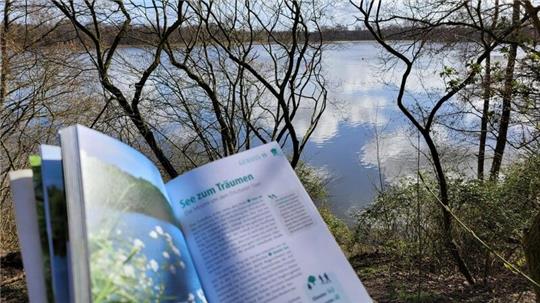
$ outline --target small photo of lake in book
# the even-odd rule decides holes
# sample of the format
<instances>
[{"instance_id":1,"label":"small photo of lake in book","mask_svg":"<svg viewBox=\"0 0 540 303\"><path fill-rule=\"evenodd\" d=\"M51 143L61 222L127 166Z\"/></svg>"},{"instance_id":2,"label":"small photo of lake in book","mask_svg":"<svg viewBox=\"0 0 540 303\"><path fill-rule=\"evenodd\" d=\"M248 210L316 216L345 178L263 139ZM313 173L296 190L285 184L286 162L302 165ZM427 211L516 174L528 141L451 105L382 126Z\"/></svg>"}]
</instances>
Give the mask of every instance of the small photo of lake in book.
<instances>
[{"instance_id":1,"label":"small photo of lake in book","mask_svg":"<svg viewBox=\"0 0 540 303\"><path fill-rule=\"evenodd\" d=\"M164 194L158 187L144 178L134 176L119 167L89 155L81 144L81 166L84 194L92 298L93 302L207 302L183 236L175 220L170 206Z\"/></svg>"}]
</instances>

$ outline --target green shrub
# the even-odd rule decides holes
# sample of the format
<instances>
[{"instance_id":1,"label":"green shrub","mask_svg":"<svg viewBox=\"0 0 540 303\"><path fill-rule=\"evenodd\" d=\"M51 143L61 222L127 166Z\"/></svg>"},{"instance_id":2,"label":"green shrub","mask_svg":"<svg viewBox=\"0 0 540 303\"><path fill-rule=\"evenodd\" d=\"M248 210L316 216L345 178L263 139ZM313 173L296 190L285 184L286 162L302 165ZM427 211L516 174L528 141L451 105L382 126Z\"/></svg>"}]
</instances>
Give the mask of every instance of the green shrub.
<instances>
[{"instance_id":1,"label":"green shrub","mask_svg":"<svg viewBox=\"0 0 540 303\"><path fill-rule=\"evenodd\" d=\"M523 233L539 209L540 201L540 156L535 154L508 167L504 172L504 176L498 183L460 178L452 178L448 180L451 211L455 214L483 240L489 244L494 250L509 258L518 265L523 265L523 251L521 246ZM355 230L355 241L375 247L377 251L394 256L396 261L403 265L412 265L420 257L426 259L431 267L440 270L454 270L453 264L444 247L441 216L442 212L441 207L433 193L437 193L437 184L434 179L426 181L433 192L428 191L423 183L416 184L415 180L406 179L399 183L390 186L376 198L373 204L357 214L357 224ZM453 225L453 234L465 260L475 275L480 277L489 276L493 270L504 268L498 260L467 231L454 220Z\"/></svg>"},{"instance_id":2,"label":"green shrub","mask_svg":"<svg viewBox=\"0 0 540 303\"><path fill-rule=\"evenodd\" d=\"M330 231L333 235L344 253L347 254L349 253L354 243L354 238L353 234L345 222L338 218L333 214L329 208L322 206L324 207L319 207L319 211L323 219L327 225Z\"/></svg>"}]
</instances>

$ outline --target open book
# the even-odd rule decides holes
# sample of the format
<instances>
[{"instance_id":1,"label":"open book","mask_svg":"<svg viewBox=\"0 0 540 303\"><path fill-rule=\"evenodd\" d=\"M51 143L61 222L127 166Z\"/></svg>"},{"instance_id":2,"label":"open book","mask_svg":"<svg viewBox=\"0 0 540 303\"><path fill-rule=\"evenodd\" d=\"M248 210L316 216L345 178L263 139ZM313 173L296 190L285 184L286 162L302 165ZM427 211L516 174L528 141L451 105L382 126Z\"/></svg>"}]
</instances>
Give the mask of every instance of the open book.
<instances>
[{"instance_id":1,"label":"open book","mask_svg":"<svg viewBox=\"0 0 540 303\"><path fill-rule=\"evenodd\" d=\"M332 236L277 143L269 143L202 166L164 183L158 169L142 154L125 144L93 130L80 126L73 126L60 131L61 150L46 146L41 149L41 165L35 163L33 183L31 170L11 173L12 188L16 210L16 216L30 298L44 302L212 302L285 302L372 302L365 289Z\"/></svg>"}]
</instances>

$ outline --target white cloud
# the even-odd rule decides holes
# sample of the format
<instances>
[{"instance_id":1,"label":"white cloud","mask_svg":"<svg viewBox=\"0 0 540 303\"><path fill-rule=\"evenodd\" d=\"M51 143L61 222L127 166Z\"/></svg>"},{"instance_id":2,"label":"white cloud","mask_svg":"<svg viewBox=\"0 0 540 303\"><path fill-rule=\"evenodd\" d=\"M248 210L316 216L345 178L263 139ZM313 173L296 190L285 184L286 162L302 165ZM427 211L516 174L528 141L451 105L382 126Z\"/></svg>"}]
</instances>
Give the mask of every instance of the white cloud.
<instances>
[{"instance_id":1,"label":"white cloud","mask_svg":"<svg viewBox=\"0 0 540 303\"><path fill-rule=\"evenodd\" d=\"M409 175L416 170L418 158L418 151L415 143L411 140L416 140L404 129L399 129L390 133L380 135L378 143L375 137L362 147L360 155L360 161L363 165L375 167L379 166L387 181L393 181L401 177ZM427 164L425 158L421 156L421 167Z\"/></svg>"}]
</instances>

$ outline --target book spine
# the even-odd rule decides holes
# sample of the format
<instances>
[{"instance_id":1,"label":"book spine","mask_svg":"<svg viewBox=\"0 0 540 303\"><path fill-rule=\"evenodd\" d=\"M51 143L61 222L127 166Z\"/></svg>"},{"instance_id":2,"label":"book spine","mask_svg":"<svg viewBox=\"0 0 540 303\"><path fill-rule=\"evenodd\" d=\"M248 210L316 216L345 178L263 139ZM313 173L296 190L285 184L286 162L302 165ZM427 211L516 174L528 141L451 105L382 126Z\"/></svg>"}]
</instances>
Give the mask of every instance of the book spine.
<instances>
[{"instance_id":1,"label":"book spine","mask_svg":"<svg viewBox=\"0 0 540 303\"><path fill-rule=\"evenodd\" d=\"M70 265L72 273L73 298L75 303L92 303L89 257L84 199L84 195L80 162L80 151L77 130L77 126L72 126L61 131L60 135L63 163L63 170L66 194L69 234Z\"/></svg>"}]
</instances>

